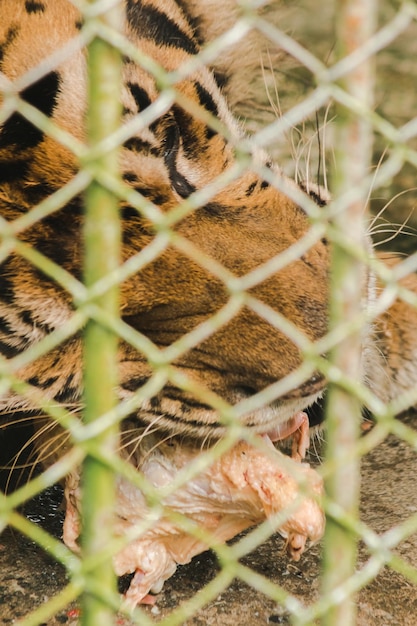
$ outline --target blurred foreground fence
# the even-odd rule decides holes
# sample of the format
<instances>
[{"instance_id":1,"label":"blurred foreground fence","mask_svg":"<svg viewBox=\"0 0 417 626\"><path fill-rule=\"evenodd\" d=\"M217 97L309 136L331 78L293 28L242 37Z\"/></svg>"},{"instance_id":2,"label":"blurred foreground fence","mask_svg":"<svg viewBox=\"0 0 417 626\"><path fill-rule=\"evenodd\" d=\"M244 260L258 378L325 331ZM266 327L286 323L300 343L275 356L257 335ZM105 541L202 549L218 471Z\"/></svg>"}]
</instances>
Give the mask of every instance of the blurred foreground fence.
<instances>
[{"instance_id":1,"label":"blurred foreground fence","mask_svg":"<svg viewBox=\"0 0 417 626\"><path fill-rule=\"evenodd\" d=\"M308 606L285 590L285 582L275 583L239 562L246 544L249 551L271 532L267 526L253 539L226 548L214 547L222 566L220 573L198 594L156 622L167 626L190 621L202 606L214 600L236 576L285 608L294 625L350 626L356 623L355 593L369 583L385 564L404 575L412 585L417 585L417 569L393 552L398 543L417 531L417 513L381 536L359 521L360 464L362 456L392 432L417 449L417 434L393 417L417 401L417 389L384 406L359 380L362 328L371 313L363 311L362 286L370 265L386 285L371 315L377 315L398 295L417 306L417 298L398 285L398 279L417 268L416 253L390 271L371 258L364 245L369 219L367 209L369 190L385 184L406 162L415 168L417 156L410 143L417 133L416 118L397 129L374 111L373 97L375 58L379 51L400 35L417 17L417 8L413 2L400 3L392 19L378 27L378 0L347 0L336 3L337 57L329 68L280 30L253 14L250 2L242 3L243 17L230 34L231 39L253 26L268 36L270 47L282 48L308 70L317 85L304 100L274 122L251 135L249 145L271 148L287 131L332 102L335 110L331 188L333 198L326 207L305 206L311 218L311 238L324 235L333 245L333 261L329 334L313 347L296 336L308 367L320 369L328 379L326 454L319 471L325 476L327 528L323 544L323 574L318 600ZM119 334L147 355L155 374L135 398L137 405L169 380L181 387L168 358L200 340L195 330L172 350L156 351L136 333L128 336L118 317L118 291L120 282L151 260L170 243L203 265L208 261L178 239L171 227L193 208L192 202L184 203L165 216L137 194L129 193L129 203L154 224L156 236L148 251L137 255L130 267L120 265L120 229L117 204L128 195L117 174L118 147L126 138L119 127L121 116L119 93L121 59L124 54L157 74L162 99L175 101L175 84L181 74L166 74L124 41L117 27L122 20L120 6L98 1L80 5L85 17L80 36L89 49L88 143L79 155L83 168L63 192L37 206L38 218L60 208L66 196L85 191L85 289L71 282L42 258L34 256L31 260L65 286L79 306L73 320L74 333L85 321L85 406L83 427L64 407L42 407L69 431L73 447L63 459L10 495L0 496L0 524L9 524L32 539L67 568L69 585L18 623L27 626L45 623L72 601L81 599L81 624L95 626L115 623L116 612L122 611L111 560L119 545L112 537L111 519L115 496L115 476L124 468L116 454L118 427L130 407L118 405L114 391L117 379L117 344ZM82 461L84 479L83 556L73 555L65 546L16 511L21 504L62 478ZM376 173L371 169L373 136L377 133L391 148ZM14 96L13 108L60 139L59 133ZM365 438L361 438L361 408L364 403L373 412L377 424ZM231 308L252 284L252 277L229 286ZM226 406L223 418L233 424L227 445L239 439L237 412ZM140 607L128 619L145 626L158 619ZM18 234L3 224L2 255L18 238ZM370 555L364 567L357 569L357 542L365 543ZM138 115L136 127L147 126L159 114L156 109ZM1 362L2 386L17 385L10 370ZM1 119L6 119L13 89L6 87ZM31 359L52 346L44 339ZM217 53L215 43L201 54L208 59ZM222 323L221 315L212 321L211 333ZM297 254L301 256L310 244L307 237ZM245 171L248 150L242 154L241 171ZM284 264L285 256L276 259L275 272ZM270 323L282 328L283 321L271 316ZM259 394L256 402L269 403L268 395ZM227 35L218 43L219 55L227 41ZM195 206L204 202L204 192L195 199ZM51 341L56 345L60 339L57 332ZM208 329L201 328L200 341ZM319 355L329 354L326 363Z\"/></svg>"}]
</instances>

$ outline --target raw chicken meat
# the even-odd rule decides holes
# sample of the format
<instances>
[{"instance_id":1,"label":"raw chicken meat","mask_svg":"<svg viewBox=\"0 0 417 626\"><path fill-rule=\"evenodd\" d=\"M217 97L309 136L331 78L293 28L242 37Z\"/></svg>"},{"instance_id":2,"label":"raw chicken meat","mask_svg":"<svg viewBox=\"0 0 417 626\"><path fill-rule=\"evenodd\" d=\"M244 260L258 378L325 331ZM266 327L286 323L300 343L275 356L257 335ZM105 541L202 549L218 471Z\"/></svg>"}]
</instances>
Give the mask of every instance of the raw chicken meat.
<instances>
[{"instance_id":1,"label":"raw chicken meat","mask_svg":"<svg viewBox=\"0 0 417 626\"><path fill-rule=\"evenodd\" d=\"M126 601L131 606L155 601L149 592L158 593L167 579L175 572L177 565L189 562L193 557L209 548L209 543L225 542L244 530L265 520L282 511L284 515L276 531L286 538L288 556L297 561L304 550L307 539L316 542L322 536L324 529L324 516L319 503L322 492L322 478L306 464L296 462L304 452L306 441L305 421L301 420L300 433L294 439L292 459L280 453L266 436L257 438L259 447L241 441L175 491L163 497L163 511L159 517L152 513L141 490L123 477L118 476L115 528L116 536L125 537L147 519L155 520L114 557L114 567L118 575L135 572L126 595ZM124 446L122 453L142 474L154 488L166 490L181 470L202 456L200 448L189 446L183 441L171 440L159 444L148 435L134 447ZM67 510L64 528L64 540L72 549L77 549L80 501L79 474L73 473L68 479L66 488ZM177 515L170 519L169 511L180 513L204 531L210 540L187 533Z\"/></svg>"}]
</instances>

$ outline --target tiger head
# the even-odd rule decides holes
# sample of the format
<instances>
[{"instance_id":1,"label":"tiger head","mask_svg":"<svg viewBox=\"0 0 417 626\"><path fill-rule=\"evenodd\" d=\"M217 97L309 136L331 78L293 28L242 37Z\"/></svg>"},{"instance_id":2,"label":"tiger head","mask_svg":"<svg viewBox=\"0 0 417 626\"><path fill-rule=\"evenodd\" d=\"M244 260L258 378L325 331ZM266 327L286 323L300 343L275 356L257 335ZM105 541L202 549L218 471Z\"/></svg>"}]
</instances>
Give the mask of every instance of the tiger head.
<instances>
[{"instance_id":1,"label":"tiger head","mask_svg":"<svg viewBox=\"0 0 417 626\"><path fill-rule=\"evenodd\" d=\"M299 255L290 250L309 233L310 221L298 198L303 194L261 151L245 151L245 139L227 104L227 77L223 74L221 89L215 72L200 64L187 72L182 69L199 54L207 15L199 15L199 2L126 1L125 35L131 47L164 71L179 74L171 91L162 96L157 80L133 53L124 57L122 90L123 123L120 167L125 184L121 205L124 268L132 266L120 288L121 320L161 350L187 336L191 344L176 353L172 366L185 385L175 385L175 376L136 409L139 423L198 437L221 437L226 428L216 407L192 390L193 384L234 405L293 373L302 364L303 354L293 337L268 321L275 314L312 343L324 335L327 327L329 252L326 239L313 240ZM1 72L19 91L21 99L54 121L56 131L49 135L34 124L33 113L11 108L0 130L0 204L2 217L9 222L23 218L50 195L68 189L59 209L43 212L42 219L30 221L19 232L19 238L78 279L81 275L82 202L76 184L85 137L84 120L86 108L86 60L80 16L69 0L2 0L0 11ZM0 347L6 357L11 359L56 329L64 328L74 313L73 295L32 265L17 249L4 258L1 269L0 308L2 317ZM48 397L68 405L81 404L81 338L76 332L61 345L21 368L18 374ZM269 406L242 413L240 421L257 432L268 433L316 400L326 385L321 373L313 371L271 399ZM151 378L154 369L136 342L120 339L120 398L129 398ZM290 261L263 273L259 282L243 279L287 250ZM2 399L3 409L34 409L29 398L11 392ZM172 215L173 237L164 238L163 218ZM215 331L208 328L209 319L222 313L225 319ZM198 327L204 329L198 343L189 339ZM243 296L237 287L246 286Z\"/></svg>"}]
</instances>

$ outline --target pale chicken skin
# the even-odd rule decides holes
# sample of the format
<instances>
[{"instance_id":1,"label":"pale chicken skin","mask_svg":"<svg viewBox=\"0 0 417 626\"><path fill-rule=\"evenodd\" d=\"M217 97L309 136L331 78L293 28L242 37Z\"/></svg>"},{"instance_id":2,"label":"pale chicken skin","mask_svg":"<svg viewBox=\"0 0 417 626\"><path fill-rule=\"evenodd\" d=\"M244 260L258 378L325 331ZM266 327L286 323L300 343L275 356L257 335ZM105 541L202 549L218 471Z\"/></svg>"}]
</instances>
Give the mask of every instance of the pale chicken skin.
<instances>
[{"instance_id":1,"label":"pale chicken skin","mask_svg":"<svg viewBox=\"0 0 417 626\"><path fill-rule=\"evenodd\" d=\"M165 581L175 572L177 565L187 563L196 555L208 549L210 545L227 541L242 531L260 523L282 511L279 521L275 520L273 531L278 531L287 541L287 553L294 560L299 560L307 541L317 542L323 534L325 521L320 502L323 488L321 476L306 464L297 462L300 455L297 449L293 460L275 449L268 437L258 437L256 447L241 440L208 467L194 476L179 488L162 499L164 510L159 517L150 511L142 491L123 477L118 476L115 524L115 536L124 537L142 527L145 520L152 519L152 525L131 541L113 559L117 576L135 572L126 595L126 603L131 606L141 603L153 603L155 598L148 592L159 593ZM203 454L200 449L172 441L152 446L151 438L146 437L145 442L129 452L129 460L146 478L153 487L165 490L177 478L179 472ZM80 501L79 475L74 473L68 480L66 489L67 509L63 539L70 548L77 549ZM203 537L194 536L186 531L178 517L170 518L169 511L180 513L206 533ZM297 438L303 450L305 443L302 436Z\"/></svg>"}]
</instances>

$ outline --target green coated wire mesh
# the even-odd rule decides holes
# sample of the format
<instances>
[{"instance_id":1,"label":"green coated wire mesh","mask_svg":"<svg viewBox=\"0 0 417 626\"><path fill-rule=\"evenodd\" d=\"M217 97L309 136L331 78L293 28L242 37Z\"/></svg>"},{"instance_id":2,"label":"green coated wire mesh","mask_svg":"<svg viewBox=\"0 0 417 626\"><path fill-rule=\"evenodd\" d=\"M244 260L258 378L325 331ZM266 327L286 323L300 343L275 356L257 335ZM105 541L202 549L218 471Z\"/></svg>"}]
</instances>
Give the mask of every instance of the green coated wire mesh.
<instances>
[{"instance_id":1,"label":"green coated wire mesh","mask_svg":"<svg viewBox=\"0 0 417 626\"><path fill-rule=\"evenodd\" d=\"M0 361L0 393L30 401L43 416L37 431L45 467L15 489L0 495L0 523L30 539L65 569L66 581L48 598L35 598L34 609L17 616L5 611L5 625L17 618L22 626L52 624L63 614L68 623L165 625L214 623L203 607L224 607L222 597L236 580L264 598L278 623L352 625L358 623L357 593L372 582L384 566L403 576L410 588L417 584L417 566L397 548L417 532L416 508L383 534L360 518L360 471L363 458L391 434L416 450L416 430L395 417L417 403L417 388L411 366L392 366L399 379L395 393L384 395L368 384L368 370L377 354L390 358L367 329L389 323L392 307L404 302L406 333L417 317L417 294L409 278L417 267L417 254L412 251L393 265L374 255L367 239L375 224L369 213L370 194L383 188L404 167L413 173L417 164L416 121L412 113L396 125L376 100L384 50L416 27L417 11L414 2L399 2L394 9L374 1L346 0L332 4L335 16L332 39L338 42L325 62L315 46L301 45L274 17L286 8L273 6L258 13L259 1L238 2L230 28L171 68L162 67L151 45L136 45L123 33L125 3L100 0L68 3L78 13L80 26L65 43L15 78L2 69L0 124L18 116L56 142L79 165L61 186L13 219L0 218L0 256L5 268L12 253L62 289L73 308L70 315L26 349ZM218 510L207 524L182 512L180 503L190 484L198 484L243 446L243 456L253 453L267 466L273 460L264 440L242 425L245 417L286 396L316 376L328 380L326 443L314 476L324 477L325 496L317 498L308 475L283 461L282 472L295 481L298 496L291 506L282 508L231 543L224 543ZM309 226L301 238L261 264L251 263L239 275L189 238L178 226L215 203L217 195L251 172L293 200L309 218ZM287 374L234 403L188 376L175 365L203 342L223 332L244 310L297 347L301 362ZM129 185L122 176L124 147L153 154L152 135L159 119L178 107L191 125L198 119L227 146L233 146L234 165L211 173L206 184L189 185L183 194L185 175L177 185L177 201L165 212L155 199ZM222 301L213 314L180 335L168 327L163 347L152 341L152 318L143 310L151 331L139 333L123 297L130 280L161 261L169 249L221 285ZM137 569L113 566L117 554L129 557L142 536L165 525L175 528L175 547L186 535L188 543L213 550L218 563L211 578L162 604L133 607L118 593L116 575ZM234 103L249 131L242 137L215 112L216 106L207 91L197 103L181 85L255 32L265 38L267 51L261 64L261 83L249 90L263 92L256 107L250 99ZM256 289L310 254L316 243L326 239L332 249L329 285L317 284L314 289L329 295L328 332L311 336L264 301ZM150 405L165 386L182 390L198 404L216 410L223 437L214 445L209 436L191 450L188 438L181 438L172 461L177 470L172 480L151 481L147 462L162 443L164 471L170 459L170 441L150 424L138 433L132 415ZM285 581L290 567L273 572L251 562L251 553L265 545L287 523L300 501L308 495L311 507L322 507L327 519L324 537L311 553L315 563L314 593L306 599ZM88 49L86 131L84 137L31 102L27 90ZM82 271L78 276L22 236L81 196L84 201ZM33 378L22 380L21 373L49 354L64 354L74 337L83 367L83 407L79 410L38 389ZM67 530L82 508L81 551L73 550L22 512L21 506L45 490L66 482ZM138 99L156 87L157 95L139 112L126 117L121 104L122 66L137 67L147 77ZM122 399L117 394L121 342L144 358L146 372ZM269 160L257 157L262 149L285 163L284 146L288 134L301 137L287 165L296 178L304 178L308 195L272 170ZM129 235L120 228L126 207L143 221L148 244L126 257L123 250ZM286 84L293 106L282 112L280 80L273 72L278 50L296 61L296 82ZM332 196L324 203L308 168L302 177L303 162L317 165L323 186L330 175ZM314 149L310 123L324 115L326 142ZM137 497L139 510L132 524L122 524L128 498ZM180 3L138 2L143 8L159 4L174 19ZM363 437L362 408L373 414L374 427ZM27 13L48 13L48 3L25 3ZM146 543L141 561L151 560L152 542ZM246 624L267 623L263 617L248 615ZM413 358L412 340L400 334ZM158 164L144 172L153 181ZM173 267L170 281L182 280ZM310 315L313 307L307 300L304 316ZM72 529L73 548L80 528ZM366 555L359 566L359 545ZM292 93L301 83L302 95ZM392 340L392 353L401 350ZM182 585L180 571L174 584ZM380 152L378 167L371 165Z\"/></svg>"}]
</instances>

